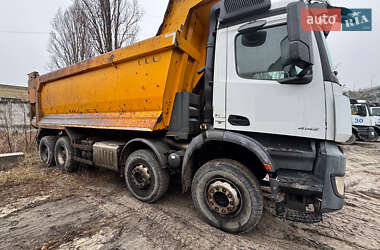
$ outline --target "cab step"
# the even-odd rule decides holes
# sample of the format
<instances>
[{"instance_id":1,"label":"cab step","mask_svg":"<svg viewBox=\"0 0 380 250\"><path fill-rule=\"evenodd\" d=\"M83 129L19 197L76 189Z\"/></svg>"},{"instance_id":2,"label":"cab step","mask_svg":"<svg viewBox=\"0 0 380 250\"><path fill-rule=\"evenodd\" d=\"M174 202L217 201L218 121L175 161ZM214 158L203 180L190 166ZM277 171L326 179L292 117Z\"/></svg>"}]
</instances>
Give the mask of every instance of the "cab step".
<instances>
[{"instance_id":1,"label":"cab step","mask_svg":"<svg viewBox=\"0 0 380 250\"><path fill-rule=\"evenodd\" d=\"M300 211L288 208L284 208L283 204L279 203L276 203L276 216L289 221L296 222L305 223L309 224L322 222L323 221L323 217L321 212L314 212Z\"/></svg>"}]
</instances>

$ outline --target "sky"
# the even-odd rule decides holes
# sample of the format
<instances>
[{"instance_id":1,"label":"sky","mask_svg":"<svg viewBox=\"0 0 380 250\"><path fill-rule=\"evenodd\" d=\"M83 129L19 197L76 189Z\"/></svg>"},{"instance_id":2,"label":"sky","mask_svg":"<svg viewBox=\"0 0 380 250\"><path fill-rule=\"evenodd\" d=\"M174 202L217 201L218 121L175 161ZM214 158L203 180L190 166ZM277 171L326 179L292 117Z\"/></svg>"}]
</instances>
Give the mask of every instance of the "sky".
<instances>
[{"instance_id":1,"label":"sky","mask_svg":"<svg viewBox=\"0 0 380 250\"><path fill-rule=\"evenodd\" d=\"M47 50L51 21L59 8L65 9L71 4L71 0L1 0L0 13L0 83L23 86L27 86L27 74L35 70L43 74L48 72L47 65L49 58ZM380 55L380 1L376 0L330 0L334 5L352 8L372 8L372 19L373 27L371 32L332 32L328 39L333 62L339 72L339 78L347 90L351 89L367 88L373 86L380 86L380 65L379 61ZM137 0L145 14L140 27L139 40L147 39L155 35L165 12L168 0Z\"/></svg>"}]
</instances>

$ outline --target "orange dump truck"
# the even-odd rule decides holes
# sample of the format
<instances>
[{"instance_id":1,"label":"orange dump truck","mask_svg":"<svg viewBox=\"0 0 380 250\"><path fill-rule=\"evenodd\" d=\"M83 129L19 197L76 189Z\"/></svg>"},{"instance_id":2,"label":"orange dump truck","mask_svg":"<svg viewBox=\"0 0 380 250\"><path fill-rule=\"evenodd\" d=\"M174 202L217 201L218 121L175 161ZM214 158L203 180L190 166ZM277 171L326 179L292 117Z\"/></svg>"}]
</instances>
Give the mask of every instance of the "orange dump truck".
<instances>
[{"instance_id":1,"label":"orange dump truck","mask_svg":"<svg viewBox=\"0 0 380 250\"><path fill-rule=\"evenodd\" d=\"M128 190L139 200L151 203L162 197L169 187L169 175L181 178L184 193L191 189L194 205L206 222L225 231L237 233L253 229L262 218L263 202L261 186L269 186L276 198L278 216L301 222L319 222L323 213L342 209L344 196L345 157L336 143L347 140L351 136L350 109L329 61L326 33L312 32L301 29L301 9L320 7L331 8L327 3L306 4L302 1L290 0L272 5L270 0L245 1L223 0L171 0L157 36L42 76L35 72L29 74L29 93L33 126L38 128L38 147L42 163L47 166L56 165L65 172L74 171L79 164L102 167L118 171L125 180Z\"/></svg>"},{"instance_id":2,"label":"orange dump truck","mask_svg":"<svg viewBox=\"0 0 380 250\"><path fill-rule=\"evenodd\" d=\"M171 9L164 22L158 36L72 66L43 76L33 72L30 76L30 99L33 107L36 111L37 124L41 128L50 128L62 129L68 127L146 131L166 130L169 126L176 94L180 92L192 92L203 75L196 72L204 66L206 52L205 50L208 34L208 16L207 12L214 1L173 1ZM184 9L187 13L194 6L188 16L180 11ZM181 24L186 24L180 32Z\"/></svg>"}]
</instances>

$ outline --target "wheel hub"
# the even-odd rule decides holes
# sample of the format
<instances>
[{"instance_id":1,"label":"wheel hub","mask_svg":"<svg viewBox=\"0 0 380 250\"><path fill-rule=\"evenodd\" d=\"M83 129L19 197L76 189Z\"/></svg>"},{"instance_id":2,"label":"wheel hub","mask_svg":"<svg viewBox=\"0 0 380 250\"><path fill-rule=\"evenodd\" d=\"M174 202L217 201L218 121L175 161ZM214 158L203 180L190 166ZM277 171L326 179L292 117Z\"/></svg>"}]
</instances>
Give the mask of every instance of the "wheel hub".
<instances>
[{"instance_id":1,"label":"wheel hub","mask_svg":"<svg viewBox=\"0 0 380 250\"><path fill-rule=\"evenodd\" d=\"M151 181L151 175L148 168L146 166L142 165L137 165L132 171L132 180L136 186L140 189L143 189L150 185Z\"/></svg>"},{"instance_id":2,"label":"wheel hub","mask_svg":"<svg viewBox=\"0 0 380 250\"><path fill-rule=\"evenodd\" d=\"M240 200L238 194L238 190L229 183L222 181L216 181L209 186L207 193L208 203L212 210L219 214L224 215L229 215L237 211L240 204Z\"/></svg>"}]
</instances>

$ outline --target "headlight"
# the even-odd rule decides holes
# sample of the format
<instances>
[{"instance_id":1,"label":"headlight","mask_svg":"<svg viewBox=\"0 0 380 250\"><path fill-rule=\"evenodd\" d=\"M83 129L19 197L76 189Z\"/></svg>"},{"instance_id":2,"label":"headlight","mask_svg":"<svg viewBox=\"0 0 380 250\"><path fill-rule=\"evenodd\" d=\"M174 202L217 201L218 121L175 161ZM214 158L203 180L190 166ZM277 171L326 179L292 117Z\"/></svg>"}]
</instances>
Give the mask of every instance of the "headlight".
<instances>
[{"instance_id":1,"label":"headlight","mask_svg":"<svg viewBox=\"0 0 380 250\"><path fill-rule=\"evenodd\" d=\"M335 178L335 182L338 194L342 196L344 196L345 192L345 188L344 177L342 177L336 176Z\"/></svg>"}]
</instances>

